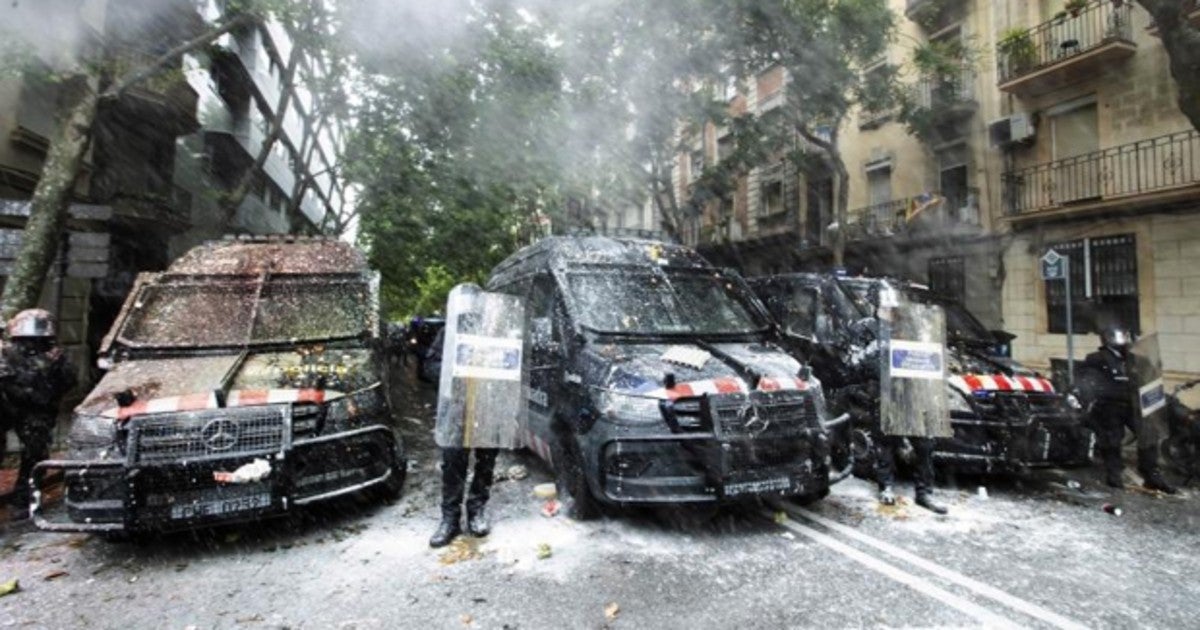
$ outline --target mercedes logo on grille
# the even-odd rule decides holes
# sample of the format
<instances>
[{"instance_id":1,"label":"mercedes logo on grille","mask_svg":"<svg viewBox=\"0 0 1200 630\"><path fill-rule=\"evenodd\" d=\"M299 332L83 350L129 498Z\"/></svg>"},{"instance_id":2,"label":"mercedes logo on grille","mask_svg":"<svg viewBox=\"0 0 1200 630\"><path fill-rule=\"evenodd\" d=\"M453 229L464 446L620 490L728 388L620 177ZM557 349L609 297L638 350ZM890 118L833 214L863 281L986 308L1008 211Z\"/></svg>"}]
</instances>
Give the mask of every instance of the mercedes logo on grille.
<instances>
[{"instance_id":1,"label":"mercedes logo on grille","mask_svg":"<svg viewBox=\"0 0 1200 630\"><path fill-rule=\"evenodd\" d=\"M771 423L770 419L765 419L760 416L757 408L753 407L746 407L741 412L741 417L744 429L751 434L758 435L762 433L768 429Z\"/></svg>"},{"instance_id":2,"label":"mercedes logo on grille","mask_svg":"<svg viewBox=\"0 0 1200 630\"><path fill-rule=\"evenodd\" d=\"M202 439L210 451L226 451L234 447L238 442L240 427L236 421L225 418L209 421L202 429Z\"/></svg>"}]
</instances>

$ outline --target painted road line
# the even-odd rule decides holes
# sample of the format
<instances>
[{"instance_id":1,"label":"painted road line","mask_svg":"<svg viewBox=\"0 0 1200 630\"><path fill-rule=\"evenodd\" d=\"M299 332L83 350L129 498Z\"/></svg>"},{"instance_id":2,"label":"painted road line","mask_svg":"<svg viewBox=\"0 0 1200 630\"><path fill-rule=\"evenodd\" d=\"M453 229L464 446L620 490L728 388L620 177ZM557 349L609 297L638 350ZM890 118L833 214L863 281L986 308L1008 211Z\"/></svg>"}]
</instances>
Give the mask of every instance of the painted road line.
<instances>
[{"instance_id":1,"label":"painted road line","mask_svg":"<svg viewBox=\"0 0 1200 630\"><path fill-rule=\"evenodd\" d=\"M997 602L1017 611L1058 628L1066 630L1084 630L1086 626L1058 614L1038 605L1019 598L1001 590L973 579L843 524L818 515L807 509L792 505L780 503L780 507L790 514L805 519L883 552L893 557Z\"/></svg>"},{"instance_id":2,"label":"painted road line","mask_svg":"<svg viewBox=\"0 0 1200 630\"><path fill-rule=\"evenodd\" d=\"M970 617L982 626L989 628L999 628L1012 629L1025 627L1018 623L995 613L969 600L949 592L925 579L896 567L836 539L829 535L807 526L793 521L784 521L781 526L791 531L804 536L880 574L941 602ZM774 519L770 510L763 510L762 515L768 519Z\"/></svg>"}]
</instances>

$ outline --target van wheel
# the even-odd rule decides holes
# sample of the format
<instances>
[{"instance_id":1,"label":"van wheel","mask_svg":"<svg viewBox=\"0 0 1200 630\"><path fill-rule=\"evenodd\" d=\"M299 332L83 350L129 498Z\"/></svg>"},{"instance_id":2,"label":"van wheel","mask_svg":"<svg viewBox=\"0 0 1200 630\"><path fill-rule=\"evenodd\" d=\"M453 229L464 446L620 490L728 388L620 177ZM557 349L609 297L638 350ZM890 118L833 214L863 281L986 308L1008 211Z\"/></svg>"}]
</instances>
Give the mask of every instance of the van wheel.
<instances>
[{"instance_id":1,"label":"van wheel","mask_svg":"<svg viewBox=\"0 0 1200 630\"><path fill-rule=\"evenodd\" d=\"M582 467L582 458L577 446L569 435L559 434L551 451L555 475L555 482L558 500L569 517L581 521L594 519L600 516L600 508L588 487Z\"/></svg>"},{"instance_id":2,"label":"van wheel","mask_svg":"<svg viewBox=\"0 0 1200 630\"><path fill-rule=\"evenodd\" d=\"M829 495L830 489L827 487L821 491L793 496L792 501L801 506L807 506L823 499Z\"/></svg>"},{"instance_id":3,"label":"van wheel","mask_svg":"<svg viewBox=\"0 0 1200 630\"><path fill-rule=\"evenodd\" d=\"M393 430L394 435L391 450L392 455L390 468L391 474L386 481L379 485L381 497L388 502L397 501L402 495L403 487L406 480L407 468L407 461L405 457L403 443L398 433Z\"/></svg>"}]
</instances>

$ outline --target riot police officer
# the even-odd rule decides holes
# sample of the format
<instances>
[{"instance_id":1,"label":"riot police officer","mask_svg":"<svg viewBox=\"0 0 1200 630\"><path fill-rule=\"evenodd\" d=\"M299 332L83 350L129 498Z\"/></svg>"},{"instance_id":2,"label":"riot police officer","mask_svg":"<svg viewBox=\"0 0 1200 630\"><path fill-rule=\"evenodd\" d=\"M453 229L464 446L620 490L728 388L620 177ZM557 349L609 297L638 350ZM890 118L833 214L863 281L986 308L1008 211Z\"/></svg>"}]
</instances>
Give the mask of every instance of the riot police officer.
<instances>
[{"instance_id":1,"label":"riot police officer","mask_svg":"<svg viewBox=\"0 0 1200 630\"><path fill-rule=\"evenodd\" d=\"M28 309L20 312L8 322L7 333L10 341L3 349L4 373L3 389L8 413L15 425L22 447L19 472L12 497L13 505L23 505L29 502L29 478L36 463L48 457L59 404L63 395L75 386L75 376L63 349L57 345L53 319L47 311L40 309Z\"/></svg>"},{"instance_id":2,"label":"riot police officer","mask_svg":"<svg viewBox=\"0 0 1200 630\"><path fill-rule=\"evenodd\" d=\"M914 479L915 499L916 504L937 514L947 514L948 508L932 499L935 476L933 457L934 444L932 439L924 437L910 436L906 439L914 452L916 463ZM876 447L875 473L879 489L879 502L885 505L893 505L897 501L894 489L896 452L903 448L906 437L885 435L881 437Z\"/></svg>"},{"instance_id":3,"label":"riot police officer","mask_svg":"<svg viewBox=\"0 0 1200 630\"><path fill-rule=\"evenodd\" d=\"M460 523L465 492L466 496L467 530L472 536L483 537L490 533L490 523L486 514L486 508L494 478L494 471L498 448L476 448L442 447L442 485L441 520L435 532L430 539L430 546L435 548L445 546L461 533ZM475 464L468 491L467 484L467 475L469 468L469 456L474 453Z\"/></svg>"},{"instance_id":4,"label":"riot police officer","mask_svg":"<svg viewBox=\"0 0 1200 630\"><path fill-rule=\"evenodd\" d=\"M1121 447L1126 427L1139 436L1144 424L1135 402L1138 398L1138 371L1136 359L1130 351L1133 340L1129 330L1118 324L1106 328L1101 334L1102 343L1099 349L1086 357L1080 380L1081 393L1090 401L1089 415L1097 434L1099 450L1104 464L1107 484L1118 489L1124 487L1122 477L1123 465ZM1152 439L1139 439L1138 468L1146 488L1172 494L1177 491L1163 477L1158 465L1157 446Z\"/></svg>"}]
</instances>

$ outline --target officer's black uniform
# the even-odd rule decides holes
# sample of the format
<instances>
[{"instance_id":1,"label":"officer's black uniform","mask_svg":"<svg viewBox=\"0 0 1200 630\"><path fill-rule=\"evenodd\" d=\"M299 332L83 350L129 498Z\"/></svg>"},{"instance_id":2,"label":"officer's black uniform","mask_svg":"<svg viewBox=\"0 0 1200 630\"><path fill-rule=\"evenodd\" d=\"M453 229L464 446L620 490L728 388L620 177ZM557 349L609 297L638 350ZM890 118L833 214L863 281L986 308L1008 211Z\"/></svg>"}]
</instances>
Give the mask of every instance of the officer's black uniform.
<instances>
[{"instance_id":1,"label":"officer's black uniform","mask_svg":"<svg viewBox=\"0 0 1200 630\"><path fill-rule=\"evenodd\" d=\"M934 447L934 439L910 436L908 439L914 450L916 457L916 466L914 484L916 504L942 515L948 511L945 507L933 501L932 496L935 474L932 454ZM881 436L876 446L876 454L874 468L882 502L889 504L894 501L893 487L896 475L895 453L902 446L905 436Z\"/></svg>"},{"instance_id":2,"label":"officer's black uniform","mask_svg":"<svg viewBox=\"0 0 1200 630\"><path fill-rule=\"evenodd\" d=\"M26 505L29 499L28 481L35 463L48 458L58 409L62 396L75 385L75 376L65 354L52 338L18 338L5 346L3 354L8 373L3 385L8 414L14 421L22 447L19 474L13 494L13 504Z\"/></svg>"},{"instance_id":3,"label":"officer's black uniform","mask_svg":"<svg viewBox=\"0 0 1200 630\"><path fill-rule=\"evenodd\" d=\"M1123 467L1121 444L1127 427L1137 436L1141 427L1141 420L1136 403L1138 396L1138 385L1133 357L1122 344L1108 342L1115 331L1105 331L1105 344L1085 358L1080 381L1091 400L1089 415L1097 434L1098 449L1104 463L1107 485L1114 487L1123 487L1122 473ZM1157 444L1138 444L1138 470L1146 487L1169 493L1177 491L1163 479L1158 464Z\"/></svg>"},{"instance_id":4,"label":"officer's black uniform","mask_svg":"<svg viewBox=\"0 0 1200 630\"><path fill-rule=\"evenodd\" d=\"M437 547L444 546L460 533L460 524L464 496L466 492L468 531L475 536L486 536L490 529L484 508L490 497L490 490L494 480L494 471L498 449L488 448L442 448L442 521L430 541L431 546ZM468 492L467 479L470 455L473 451L475 456L475 465Z\"/></svg>"}]
</instances>

